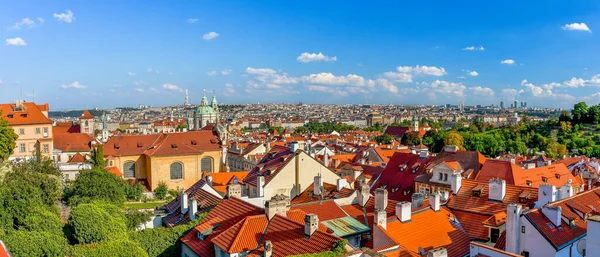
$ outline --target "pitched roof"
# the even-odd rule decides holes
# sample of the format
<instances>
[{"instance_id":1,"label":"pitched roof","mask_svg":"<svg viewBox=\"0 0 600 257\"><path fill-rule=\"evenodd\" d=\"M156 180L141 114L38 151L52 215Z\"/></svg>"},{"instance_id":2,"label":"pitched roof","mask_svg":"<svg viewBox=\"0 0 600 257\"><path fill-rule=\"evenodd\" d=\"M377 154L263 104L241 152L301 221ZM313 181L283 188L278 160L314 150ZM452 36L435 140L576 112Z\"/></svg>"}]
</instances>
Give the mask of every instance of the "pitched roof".
<instances>
[{"instance_id":1,"label":"pitched roof","mask_svg":"<svg viewBox=\"0 0 600 257\"><path fill-rule=\"evenodd\" d=\"M323 187L325 194L323 198L319 195L314 195L313 190L314 192L314 183L307 187L302 193L294 198L291 202L292 205L312 202L331 199L337 199L344 198L348 197L354 193L354 191L350 189L344 187L341 191L337 191L337 185L327 183L323 183Z\"/></svg>"},{"instance_id":2,"label":"pitched roof","mask_svg":"<svg viewBox=\"0 0 600 257\"><path fill-rule=\"evenodd\" d=\"M565 184L571 179L573 187L578 187L584 184L584 182L581 176L574 176L563 163L553 165L524 170L517 179L516 177L514 182L518 185L527 185L528 180L532 182L532 187L537 188L542 184L545 183L553 185L557 187L561 187ZM547 178L546 182L543 181L543 177Z\"/></svg>"},{"instance_id":3,"label":"pitched roof","mask_svg":"<svg viewBox=\"0 0 600 257\"><path fill-rule=\"evenodd\" d=\"M401 137L410 129L409 127L399 126L388 126L385 131L384 134L387 134L394 137Z\"/></svg>"},{"instance_id":4,"label":"pitched roof","mask_svg":"<svg viewBox=\"0 0 600 257\"><path fill-rule=\"evenodd\" d=\"M489 215L479 214L455 210L452 211L460 223L462 227L471 239L486 241L488 240L488 236L489 228L485 227L482 223L491 217Z\"/></svg>"},{"instance_id":5,"label":"pitched roof","mask_svg":"<svg viewBox=\"0 0 600 257\"><path fill-rule=\"evenodd\" d=\"M316 214L318 217L320 222L335 219L344 217L348 216L334 201L330 200L330 201L317 202L305 204L293 205L290 210L297 210L295 209L301 210L305 213Z\"/></svg>"},{"instance_id":6,"label":"pitched roof","mask_svg":"<svg viewBox=\"0 0 600 257\"><path fill-rule=\"evenodd\" d=\"M363 223L363 224L367 223L368 227L372 230L373 229L375 206L375 197L370 197L370 198L364 208L357 204L342 206L342 209L350 216ZM398 201L392 200L388 200L387 206L385 210L388 218L395 216L395 207ZM366 247L373 248L373 236L371 232L371 240L367 241ZM364 216L366 212L366 217Z\"/></svg>"},{"instance_id":7,"label":"pitched roof","mask_svg":"<svg viewBox=\"0 0 600 257\"><path fill-rule=\"evenodd\" d=\"M230 253L236 253L254 250L258 245L266 226L268 225L268 220L265 214L258 214L260 215L249 216L240 221L222 233L216 236L211 241L220 248Z\"/></svg>"},{"instance_id":8,"label":"pitched roof","mask_svg":"<svg viewBox=\"0 0 600 257\"><path fill-rule=\"evenodd\" d=\"M2 240L0 240L0 257L10 257L10 256L9 252L7 248Z\"/></svg>"},{"instance_id":9,"label":"pitched roof","mask_svg":"<svg viewBox=\"0 0 600 257\"><path fill-rule=\"evenodd\" d=\"M103 151L105 156L118 156L137 155L141 155L152 145L156 142L161 135L159 134L151 134L147 135L129 135L123 136L123 135L111 137L108 140L104 145Z\"/></svg>"},{"instance_id":10,"label":"pitched roof","mask_svg":"<svg viewBox=\"0 0 600 257\"><path fill-rule=\"evenodd\" d=\"M465 172L469 171L473 171L473 177L475 177L479 171L486 159L481 153L474 151L462 151L460 150L456 152L451 152L443 151L435 156L435 157L428 165L427 169L434 167L441 163L445 161L448 162L454 161L458 162ZM423 183L428 183L433 173L423 173L415 179L417 181Z\"/></svg>"},{"instance_id":11,"label":"pitched roof","mask_svg":"<svg viewBox=\"0 0 600 257\"><path fill-rule=\"evenodd\" d=\"M85 161L86 160L85 157L78 152L76 154L72 156L70 160L68 160L68 163L81 163Z\"/></svg>"},{"instance_id":12,"label":"pitched roof","mask_svg":"<svg viewBox=\"0 0 600 257\"><path fill-rule=\"evenodd\" d=\"M449 167L451 169L456 172L460 172L462 167L461 166L459 162L455 161L443 161L442 163Z\"/></svg>"},{"instance_id":13,"label":"pitched roof","mask_svg":"<svg viewBox=\"0 0 600 257\"><path fill-rule=\"evenodd\" d=\"M84 110L80 117L80 119L93 119L94 117L88 110Z\"/></svg>"},{"instance_id":14,"label":"pitched roof","mask_svg":"<svg viewBox=\"0 0 600 257\"><path fill-rule=\"evenodd\" d=\"M119 177L122 177L123 175L123 174L118 167L112 166L113 167L109 167L108 166L107 171Z\"/></svg>"},{"instance_id":15,"label":"pitched roof","mask_svg":"<svg viewBox=\"0 0 600 257\"><path fill-rule=\"evenodd\" d=\"M439 247L443 247L447 249L449 257L456 257L463 256L469 253L469 238L466 233L458 228L458 224L454 221L452 213L447 208L443 207L437 212L429 208L411 215L411 222L402 223L397 218L392 221L388 221L386 229L381 228L390 238L410 251L415 252L419 252L420 246L426 251Z\"/></svg>"},{"instance_id":16,"label":"pitched roof","mask_svg":"<svg viewBox=\"0 0 600 257\"><path fill-rule=\"evenodd\" d=\"M0 110L4 118L6 118L11 126L17 125L40 124L52 124L52 122L42 111L39 106L32 102L23 102L23 106L22 110L17 110L15 103L7 104L0 104Z\"/></svg>"},{"instance_id":17,"label":"pitched roof","mask_svg":"<svg viewBox=\"0 0 600 257\"><path fill-rule=\"evenodd\" d=\"M400 201L405 201L410 200L412 195L414 192L414 180L425 168L434 157L429 157L425 159L422 158L418 155L406 153L395 153L387 164L381 175L379 177L372 188L372 191L378 188L385 187L388 191L388 195L389 199ZM405 194L408 189L409 193Z\"/></svg>"},{"instance_id":18,"label":"pitched roof","mask_svg":"<svg viewBox=\"0 0 600 257\"><path fill-rule=\"evenodd\" d=\"M489 182L482 182L463 179L461 188L455 195L451 195L446 206L451 209L470 212L480 214L490 215L490 216L500 212L504 212L509 203L518 203L520 198L518 197L523 193L528 196L527 201L522 205L527 206L531 206L537 199L537 190L529 187L515 186L506 184L506 193L503 201L491 201L488 199L489 195ZM480 196L473 196L473 189L476 188L484 188Z\"/></svg>"},{"instance_id":19,"label":"pitched roof","mask_svg":"<svg viewBox=\"0 0 600 257\"><path fill-rule=\"evenodd\" d=\"M65 152L91 152L91 143L93 139L89 134L79 133L62 133L54 135L54 149L61 150Z\"/></svg>"},{"instance_id":20,"label":"pitched roof","mask_svg":"<svg viewBox=\"0 0 600 257\"><path fill-rule=\"evenodd\" d=\"M220 149L219 141L212 131L188 131L190 132L162 134L136 135L118 136L112 137L105 143L104 152L105 156L139 155L144 154L150 156L169 156L193 154L197 154L203 151L212 151Z\"/></svg>"},{"instance_id":21,"label":"pitched roof","mask_svg":"<svg viewBox=\"0 0 600 257\"><path fill-rule=\"evenodd\" d=\"M264 177L266 185L280 170L282 168L291 160L294 155L290 152L290 148L286 147L278 146L273 146L270 150L265 156L249 173L244 180L244 183L256 186L256 180L259 175L265 176Z\"/></svg>"},{"instance_id":22,"label":"pitched roof","mask_svg":"<svg viewBox=\"0 0 600 257\"><path fill-rule=\"evenodd\" d=\"M52 132L54 136L61 133L80 133L80 125L73 122L56 122L56 123L52 128Z\"/></svg>"},{"instance_id":23,"label":"pitched roof","mask_svg":"<svg viewBox=\"0 0 600 257\"><path fill-rule=\"evenodd\" d=\"M499 178L505 180L509 184L515 185L514 173L519 173L523 171L523 169L517 165L511 162L506 160L492 159L487 159L482 168L475 178L475 180L484 181L488 181L493 178Z\"/></svg>"},{"instance_id":24,"label":"pitched roof","mask_svg":"<svg viewBox=\"0 0 600 257\"><path fill-rule=\"evenodd\" d=\"M557 206L561 207L562 216L560 230L555 226L550 226L551 222L542 212L540 208L533 209L523 214L531 223L555 249L560 250L573 240L585 236L587 229L587 216L600 209L600 188L596 188L591 190L581 193L572 197L550 203L546 206ZM572 227L564 220L574 220L574 226Z\"/></svg>"}]
</instances>

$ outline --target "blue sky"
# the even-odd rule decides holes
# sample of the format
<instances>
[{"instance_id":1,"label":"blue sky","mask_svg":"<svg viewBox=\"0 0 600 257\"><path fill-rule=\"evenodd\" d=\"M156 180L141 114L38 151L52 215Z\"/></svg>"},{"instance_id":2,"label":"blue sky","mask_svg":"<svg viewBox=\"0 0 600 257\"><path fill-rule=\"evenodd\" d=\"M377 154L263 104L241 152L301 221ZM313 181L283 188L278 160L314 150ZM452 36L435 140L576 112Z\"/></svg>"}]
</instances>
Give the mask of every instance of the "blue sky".
<instances>
[{"instance_id":1,"label":"blue sky","mask_svg":"<svg viewBox=\"0 0 600 257\"><path fill-rule=\"evenodd\" d=\"M580 100L596 105L600 100L600 1L499 1L492 3L477 1L365 1L89 1L21 1L0 1L0 102L10 102L21 97L31 102L34 89L36 102L49 102L52 109L104 108L142 104L158 106L183 103L185 89L189 90L190 102L199 104L203 89L216 92L221 103L290 102L321 103L426 104L498 104L502 100L508 103L514 100L527 101L529 106L568 108Z\"/></svg>"}]
</instances>

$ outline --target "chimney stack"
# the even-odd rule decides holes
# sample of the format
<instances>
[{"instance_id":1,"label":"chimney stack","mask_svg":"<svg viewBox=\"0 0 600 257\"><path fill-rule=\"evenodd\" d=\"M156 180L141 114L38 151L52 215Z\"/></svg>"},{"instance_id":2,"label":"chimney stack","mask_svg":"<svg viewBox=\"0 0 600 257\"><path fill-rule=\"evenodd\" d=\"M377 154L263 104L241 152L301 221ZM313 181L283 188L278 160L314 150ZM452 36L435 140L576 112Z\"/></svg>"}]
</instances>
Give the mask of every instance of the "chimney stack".
<instances>
[{"instance_id":1,"label":"chimney stack","mask_svg":"<svg viewBox=\"0 0 600 257\"><path fill-rule=\"evenodd\" d=\"M441 197L439 192L434 192L430 195L429 200L429 201L431 209L437 212L440 210L440 204L441 206L440 199Z\"/></svg>"},{"instance_id":2,"label":"chimney stack","mask_svg":"<svg viewBox=\"0 0 600 257\"><path fill-rule=\"evenodd\" d=\"M266 240L264 244L264 257L272 257L273 253L273 246L271 241L270 240Z\"/></svg>"},{"instance_id":3,"label":"chimney stack","mask_svg":"<svg viewBox=\"0 0 600 257\"><path fill-rule=\"evenodd\" d=\"M197 200L192 198L190 201L189 208L190 206L189 215L188 213L190 220L195 220L196 218L196 214L198 211L198 205Z\"/></svg>"},{"instance_id":4,"label":"chimney stack","mask_svg":"<svg viewBox=\"0 0 600 257\"><path fill-rule=\"evenodd\" d=\"M559 206L546 206L542 207L542 213L557 227L561 226L562 218L562 208Z\"/></svg>"},{"instance_id":5,"label":"chimney stack","mask_svg":"<svg viewBox=\"0 0 600 257\"><path fill-rule=\"evenodd\" d=\"M427 253L427 257L446 257L448 256L446 248L442 247L438 248L436 248L431 250Z\"/></svg>"},{"instance_id":6,"label":"chimney stack","mask_svg":"<svg viewBox=\"0 0 600 257\"><path fill-rule=\"evenodd\" d=\"M378 210L384 210L387 208L388 200L388 192L386 189L382 188L377 188L375 191L375 209Z\"/></svg>"},{"instance_id":7,"label":"chimney stack","mask_svg":"<svg viewBox=\"0 0 600 257\"><path fill-rule=\"evenodd\" d=\"M521 232L520 217L522 213L522 207L520 204L510 203L507 208L506 231L506 244L505 248L507 252L516 253L520 253L520 238Z\"/></svg>"},{"instance_id":8,"label":"chimney stack","mask_svg":"<svg viewBox=\"0 0 600 257\"><path fill-rule=\"evenodd\" d=\"M361 183L358 190L357 194L358 198L358 202L361 207L365 207L367 202L368 202L370 195L370 190L369 186L365 183Z\"/></svg>"},{"instance_id":9,"label":"chimney stack","mask_svg":"<svg viewBox=\"0 0 600 257\"><path fill-rule=\"evenodd\" d=\"M188 211L188 197L187 193L183 192L181 195L181 213L184 214Z\"/></svg>"},{"instance_id":10,"label":"chimney stack","mask_svg":"<svg viewBox=\"0 0 600 257\"><path fill-rule=\"evenodd\" d=\"M299 143L295 141L294 141L290 143L290 151L293 155L299 148Z\"/></svg>"},{"instance_id":11,"label":"chimney stack","mask_svg":"<svg viewBox=\"0 0 600 257\"><path fill-rule=\"evenodd\" d=\"M348 183L346 179L344 178L341 178L337 179L336 183L337 187L337 191L340 192L341 192L342 189L348 185Z\"/></svg>"},{"instance_id":12,"label":"chimney stack","mask_svg":"<svg viewBox=\"0 0 600 257\"><path fill-rule=\"evenodd\" d=\"M264 197L264 183L265 185L264 175L263 177L260 173L257 177L257 197Z\"/></svg>"},{"instance_id":13,"label":"chimney stack","mask_svg":"<svg viewBox=\"0 0 600 257\"><path fill-rule=\"evenodd\" d=\"M383 227L385 230L387 227L387 214L385 210L386 209L375 209L374 224Z\"/></svg>"},{"instance_id":14,"label":"chimney stack","mask_svg":"<svg viewBox=\"0 0 600 257\"><path fill-rule=\"evenodd\" d=\"M319 224L319 220L317 215L315 214L307 214L304 219L305 224L304 225L304 235L307 237L311 237L313 234L317 229Z\"/></svg>"},{"instance_id":15,"label":"chimney stack","mask_svg":"<svg viewBox=\"0 0 600 257\"><path fill-rule=\"evenodd\" d=\"M493 178L489 180L489 185L488 198L489 200L498 201L503 201L504 198L506 194L506 181L498 178L498 179Z\"/></svg>"},{"instance_id":16,"label":"chimney stack","mask_svg":"<svg viewBox=\"0 0 600 257\"><path fill-rule=\"evenodd\" d=\"M396 204L396 215L399 220L403 223L410 221L411 219L412 209L411 211L412 205L410 202L404 201L405 202L400 202Z\"/></svg>"},{"instance_id":17,"label":"chimney stack","mask_svg":"<svg viewBox=\"0 0 600 257\"><path fill-rule=\"evenodd\" d=\"M322 178L319 173L319 175L315 176L314 179L313 190L313 194L317 196L321 195L323 188L323 182Z\"/></svg>"},{"instance_id":18,"label":"chimney stack","mask_svg":"<svg viewBox=\"0 0 600 257\"><path fill-rule=\"evenodd\" d=\"M411 209L413 210L419 208L423 206L425 197L424 194L420 193L414 193L411 197L412 204Z\"/></svg>"},{"instance_id":19,"label":"chimney stack","mask_svg":"<svg viewBox=\"0 0 600 257\"><path fill-rule=\"evenodd\" d=\"M323 159L324 157L324 166L329 167L329 160L327 152L327 148L325 148L325 153Z\"/></svg>"},{"instance_id":20,"label":"chimney stack","mask_svg":"<svg viewBox=\"0 0 600 257\"><path fill-rule=\"evenodd\" d=\"M277 214L279 214L285 217L286 216L286 212L290 209L290 197L287 196L282 194L278 194L278 195L273 196L269 201L265 202L265 211L268 218L270 220Z\"/></svg>"},{"instance_id":21,"label":"chimney stack","mask_svg":"<svg viewBox=\"0 0 600 257\"><path fill-rule=\"evenodd\" d=\"M461 188L462 184L462 175L460 174L454 174L454 172L451 176L451 189L453 194L457 194Z\"/></svg>"},{"instance_id":22,"label":"chimney stack","mask_svg":"<svg viewBox=\"0 0 600 257\"><path fill-rule=\"evenodd\" d=\"M241 198L242 194L241 193L241 185L239 184L229 184L231 185L227 185L226 190L227 188L226 196L227 198L231 198L233 197L237 198Z\"/></svg>"},{"instance_id":23,"label":"chimney stack","mask_svg":"<svg viewBox=\"0 0 600 257\"><path fill-rule=\"evenodd\" d=\"M448 145L444 147L444 151L447 152L456 153L458 150L459 149L458 146L454 145Z\"/></svg>"},{"instance_id":24,"label":"chimney stack","mask_svg":"<svg viewBox=\"0 0 600 257\"><path fill-rule=\"evenodd\" d=\"M212 186L213 180L211 175L210 174L205 177L206 181L208 184L208 185Z\"/></svg>"},{"instance_id":25,"label":"chimney stack","mask_svg":"<svg viewBox=\"0 0 600 257\"><path fill-rule=\"evenodd\" d=\"M539 186L538 191L538 201L536 202L536 206L542 206L548 203L556 201L556 194L557 196L556 187L552 185L544 183Z\"/></svg>"},{"instance_id":26,"label":"chimney stack","mask_svg":"<svg viewBox=\"0 0 600 257\"><path fill-rule=\"evenodd\" d=\"M573 192L572 181L573 180L569 179L568 182L559 189L559 196L557 200L559 200L567 198L573 196Z\"/></svg>"}]
</instances>

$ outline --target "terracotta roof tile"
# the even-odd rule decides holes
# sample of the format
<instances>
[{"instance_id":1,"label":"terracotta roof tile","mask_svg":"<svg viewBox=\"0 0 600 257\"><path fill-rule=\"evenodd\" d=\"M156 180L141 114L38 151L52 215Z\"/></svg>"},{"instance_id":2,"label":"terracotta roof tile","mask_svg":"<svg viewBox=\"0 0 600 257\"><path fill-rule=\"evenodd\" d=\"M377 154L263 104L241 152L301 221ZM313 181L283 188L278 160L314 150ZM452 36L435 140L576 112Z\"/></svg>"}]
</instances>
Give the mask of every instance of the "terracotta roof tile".
<instances>
[{"instance_id":1,"label":"terracotta roof tile","mask_svg":"<svg viewBox=\"0 0 600 257\"><path fill-rule=\"evenodd\" d=\"M78 152L76 154L72 156L70 160L68 160L68 163L81 163L85 161L86 161L85 157Z\"/></svg>"},{"instance_id":2,"label":"terracotta roof tile","mask_svg":"<svg viewBox=\"0 0 600 257\"><path fill-rule=\"evenodd\" d=\"M212 239L212 242L220 248L230 253L236 253L254 250L258 245L266 227L268 222L266 215L260 213L259 215L249 216L235 224L225 231Z\"/></svg>"},{"instance_id":3,"label":"terracotta roof tile","mask_svg":"<svg viewBox=\"0 0 600 257\"><path fill-rule=\"evenodd\" d=\"M488 215L477 214L466 212L453 210L453 212L463 228L470 238L478 240L487 241L488 239L489 228L485 227L482 223L491 217Z\"/></svg>"},{"instance_id":4,"label":"terracotta roof tile","mask_svg":"<svg viewBox=\"0 0 600 257\"><path fill-rule=\"evenodd\" d=\"M23 110L17 110L14 103L10 104L0 104L0 110L4 118L6 118L11 126L17 125L38 124L52 124L52 121L47 117L43 113L39 106L32 102L23 102Z\"/></svg>"},{"instance_id":5,"label":"terracotta roof tile","mask_svg":"<svg viewBox=\"0 0 600 257\"><path fill-rule=\"evenodd\" d=\"M112 166L114 167L109 167L108 166L107 171L119 177L122 177L123 175L123 174L118 167L116 167Z\"/></svg>"},{"instance_id":6,"label":"terracotta roof tile","mask_svg":"<svg viewBox=\"0 0 600 257\"><path fill-rule=\"evenodd\" d=\"M88 110L84 110L80 117L80 119L93 119L94 117Z\"/></svg>"},{"instance_id":7,"label":"terracotta roof tile","mask_svg":"<svg viewBox=\"0 0 600 257\"><path fill-rule=\"evenodd\" d=\"M409 127L399 126L388 126L385 131L384 134L387 134L394 137L402 137L406 132L410 130L410 128Z\"/></svg>"},{"instance_id":8,"label":"terracotta roof tile","mask_svg":"<svg viewBox=\"0 0 600 257\"><path fill-rule=\"evenodd\" d=\"M537 199L537 190L532 188L512 185L506 185L506 193L503 201L489 201L488 197L489 195L489 182L482 182L463 179L461 188L455 195L451 195L446 206L451 209L470 212L478 214L484 214L490 216L505 211L509 203L519 203L519 196L524 192L530 192L529 197L523 205L526 206L531 206ZM477 187L483 188L482 196L473 196L473 189Z\"/></svg>"},{"instance_id":9,"label":"terracotta roof tile","mask_svg":"<svg viewBox=\"0 0 600 257\"><path fill-rule=\"evenodd\" d=\"M90 135L82 133L61 133L53 135L54 139L54 149L61 150L65 152L91 152L91 143L93 139Z\"/></svg>"},{"instance_id":10,"label":"terracotta roof tile","mask_svg":"<svg viewBox=\"0 0 600 257\"><path fill-rule=\"evenodd\" d=\"M325 196L322 200L320 195L313 195L314 187L314 183L307 187L302 193L294 198L291 202L292 206L293 205L318 201L332 199L337 199L344 198L348 197L354 193L354 191L347 188L343 188L340 193L337 190L337 185L327 183L323 183L323 187L325 192Z\"/></svg>"},{"instance_id":11,"label":"terracotta roof tile","mask_svg":"<svg viewBox=\"0 0 600 257\"><path fill-rule=\"evenodd\" d=\"M244 180L244 183L256 186L256 180L259 175L263 175L265 180L265 184L266 184L290 161L294 155L290 152L290 148L278 146L274 146L266 155L249 173Z\"/></svg>"},{"instance_id":12,"label":"terracotta roof tile","mask_svg":"<svg viewBox=\"0 0 600 257\"><path fill-rule=\"evenodd\" d=\"M348 216L334 201L330 200L328 201L318 202L305 204L293 205L291 208L292 210L297 209L301 210L306 213L311 214L315 214L319 217L319 221L323 221L335 219L344 217Z\"/></svg>"},{"instance_id":13,"label":"terracotta roof tile","mask_svg":"<svg viewBox=\"0 0 600 257\"><path fill-rule=\"evenodd\" d=\"M55 137L57 134L66 133L80 133L80 128L79 124L75 124L74 122L56 122L56 123L52 128L52 132Z\"/></svg>"},{"instance_id":14,"label":"terracotta roof tile","mask_svg":"<svg viewBox=\"0 0 600 257\"><path fill-rule=\"evenodd\" d=\"M494 246L494 248L502 250L505 250L506 242L506 231L503 231L500 236L496 242Z\"/></svg>"},{"instance_id":15,"label":"terracotta roof tile","mask_svg":"<svg viewBox=\"0 0 600 257\"><path fill-rule=\"evenodd\" d=\"M499 178L507 181L507 184L511 184L521 186L529 186L537 189L541 183L548 183L557 187L562 187L570 179L572 182L573 187L580 187L584 182L580 176L573 176L566 166L562 163L541 167L529 169L526 170L508 161L502 160L487 160L474 180L483 181L488 181L492 178ZM547 179L546 182L543 181L543 177Z\"/></svg>"}]
</instances>

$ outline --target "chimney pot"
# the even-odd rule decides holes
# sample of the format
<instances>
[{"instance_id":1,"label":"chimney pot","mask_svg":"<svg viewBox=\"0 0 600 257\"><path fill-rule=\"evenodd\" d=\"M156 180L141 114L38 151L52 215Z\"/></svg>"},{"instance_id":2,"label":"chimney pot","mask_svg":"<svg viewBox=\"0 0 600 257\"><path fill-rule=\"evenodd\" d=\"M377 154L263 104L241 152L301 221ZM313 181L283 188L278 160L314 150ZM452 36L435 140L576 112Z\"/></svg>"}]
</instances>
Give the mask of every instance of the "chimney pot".
<instances>
[{"instance_id":1,"label":"chimney pot","mask_svg":"<svg viewBox=\"0 0 600 257\"><path fill-rule=\"evenodd\" d=\"M361 207L365 207L368 200L369 200L370 194L370 190L369 186L365 183L361 183L359 186L358 193L358 202Z\"/></svg>"},{"instance_id":2,"label":"chimney pot","mask_svg":"<svg viewBox=\"0 0 600 257\"><path fill-rule=\"evenodd\" d=\"M506 182L505 180L493 178L489 180L489 186L488 199L490 200L499 201L503 201L504 198L506 194Z\"/></svg>"},{"instance_id":3,"label":"chimney pot","mask_svg":"<svg viewBox=\"0 0 600 257\"><path fill-rule=\"evenodd\" d=\"M241 190L241 185L239 184L229 184L231 185L227 185L227 190L226 194L227 198L231 198L233 197L237 198L241 198L242 195Z\"/></svg>"},{"instance_id":4,"label":"chimney pot","mask_svg":"<svg viewBox=\"0 0 600 257\"><path fill-rule=\"evenodd\" d=\"M377 188L375 191L375 209L380 210L384 210L387 208L388 200L388 192L386 189L382 188Z\"/></svg>"},{"instance_id":5,"label":"chimney pot","mask_svg":"<svg viewBox=\"0 0 600 257\"><path fill-rule=\"evenodd\" d=\"M410 202L404 201L405 202L400 202L396 204L396 215L399 220L403 223L411 220L412 209L412 205Z\"/></svg>"},{"instance_id":6,"label":"chimney pot","mask_svg":"<svg viewBox=\"0 0 600 257\"><path fill-rule=\"evenodd\" d=\"M424 194L420 193L414 193L411 197L412 205L411 207L413 210L419 208L423 206L425 197Z\"/></svg>"},{"instance_id":7,"label":"chimney pot","mask_svg":"<svg viewBox=\"0 0 600 257\"><path fill-rule=\"evenodd\" d=\"M266 240L264 244L264 257L272 257L273 253L273 246L271 241L270 240Z\"/></svg>"},{"instance_id":8,"label":"chimney pot","mask_svg":"<svg viewBox=\"0 0 600 257\"><path fill-rule=\"evenodd\" d=\"M336 183L337 187L337 191L340 192L341 192L341 191L344 187L348 185L348 183L346 179L344 178L340 178L338 179L337 179Z\"/></svg>"},{"instance_id":9,"label":"chimney pot","mask_svg":"<svg viewBox=\"0 0 600 257\"><path fill-rule=\"evenodd\" d=\"M189 208L190 208L189 212L188 216L189 215L190 220L195 220L196 218L196 214L198 211L198 205L197 200L192 198L190 201Z\"/></svg>"},{"instance_id":10,"label":"chimney pot","mask_svg":"<svg viewBox=\"0 0 600 257\"><path fill-rule=\"evenodd\" d=\"M446 248L440 247L441 248L436 248L431 250L427 253L427 257L446 257L448 256Z\"/></svg>"},{"instance_id":11,"label":"chimney pot","mask_svg":"<svg viewBox=\"0 0 600 257\"><path fill-rule=\"evenodd\" d=\"M181 195L181 213L184 214L188 211L188 194L184 192Z\"/></svg>"},{"instance_id":12,"label":"chimney pot","mask_svg":"<svg viewBox=\"0 0 600 257\"><path fill-rule=\"evenodd\" d=\"M321 195L323 186L323 181L321 176L319 175L318 175L314 177L313 191L314 195Z\"/></svg>"},{"instance_id":13,"label":"chimney pot","mask_svg":"<svg viewBox=\"0 0 600 257\"><path fill-rule=\"evenodd\" d=\"M441 196L440 196L439 192L434 192L430 195L429 200L429 201L431 209L437 212L440 210L440 200Z\"/></svg>"}]
</instances>

